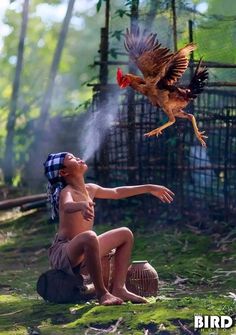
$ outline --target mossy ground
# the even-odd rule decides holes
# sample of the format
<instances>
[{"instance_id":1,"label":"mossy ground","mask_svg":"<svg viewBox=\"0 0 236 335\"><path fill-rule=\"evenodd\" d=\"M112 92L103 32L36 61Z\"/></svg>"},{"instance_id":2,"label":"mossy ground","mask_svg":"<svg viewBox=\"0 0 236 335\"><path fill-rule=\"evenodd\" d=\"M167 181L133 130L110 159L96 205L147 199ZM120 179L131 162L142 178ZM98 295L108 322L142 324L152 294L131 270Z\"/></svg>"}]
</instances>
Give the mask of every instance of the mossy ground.
<instances>
[{"instance_id":1,"label":"mossy ground","mask_svg":"<svg viewBox=\"0 0 236 335\"><path fill-rule=\"evenodd\" d=\"M108 307L100 306L94 302L78 305L68 304L58 305L44 302L36 293L35 287L38 276L48 268L47 250L55 230L54 224L48 224L46 212L40 211L32 211L25 214L14 211L0 213L0 334L18 335L23 334L86 334L105 334L105 332L94 330L90 327L107 329L121 318L116 334L132 334L136 335L147 334L189 334L200 334L193 329L193 314L214 315L234 315L236 311L236 302L228 296L230 292L236 293L235 266L236 255L235 232L231 231L231 235L222 236L218 234L208 235L185 225L178 227L169 226L161 227L157 222L151 231L140 227L135 233L135 245L132 260L139 260L147 259L158 271L161 283L160 293L157 299L151 297L148 305L133 305L129 303L121 306ZM201 334L236 334L236 327L229 330L207 330ZM111 226L96 226L97 233L107 230ZM174 283L178 277L185 280Z\"/></svg>"}]
</instances>

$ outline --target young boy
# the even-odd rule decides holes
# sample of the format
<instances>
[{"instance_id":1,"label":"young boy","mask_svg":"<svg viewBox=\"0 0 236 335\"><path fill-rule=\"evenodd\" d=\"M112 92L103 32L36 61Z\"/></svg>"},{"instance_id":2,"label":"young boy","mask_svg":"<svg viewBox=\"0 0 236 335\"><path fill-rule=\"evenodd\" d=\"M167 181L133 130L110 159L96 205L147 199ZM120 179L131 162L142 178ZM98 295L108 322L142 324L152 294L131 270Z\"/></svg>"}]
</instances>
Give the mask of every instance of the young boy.
<instances>
[{"instance_id":1,"label":"young boy","mask_svg":"<svg viewBox=\"0 0 236 335\"><path fill-rule=\"evenodd\" d=\"M113 305L120 304L124 301L131 301L135 303L143 303L147 300L128 291L125 286L125 282L133 244L133 235L131 231L125 227L113 229L98 236L92 229L94 220L94 198L111 199L119 199L141 194L149 193L155 196L165 203L171 203L175 194L163 186L150 184L134 186L128 186L113 188L104 188L93 183L85 184L84 175L88 168L84 161L67 152L50 154L44 164L45 170L45 174L49 182L49 192L52 208L52 217L59 214L59 230L52 245L49 250L49 257L52 268L61 269L73 275L75 268L85 262L87 268L95 287L96 294L100 304L105 305ZM110 293L105 287L103 281L101 265L101 257L108 254L113 249L115 249L115 255L112 291Z\"/></svg>"}]
</instances>

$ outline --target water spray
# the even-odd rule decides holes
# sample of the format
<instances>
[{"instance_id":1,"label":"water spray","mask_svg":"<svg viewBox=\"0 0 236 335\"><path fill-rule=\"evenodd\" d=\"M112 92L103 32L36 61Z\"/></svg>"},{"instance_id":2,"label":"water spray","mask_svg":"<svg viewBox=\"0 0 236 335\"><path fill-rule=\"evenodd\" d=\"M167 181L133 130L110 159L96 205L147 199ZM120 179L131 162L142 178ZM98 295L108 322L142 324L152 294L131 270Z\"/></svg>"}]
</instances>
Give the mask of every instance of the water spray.
<instances>
[{"instance_id":1,"label":"water spray","mask_svg":"<svg viewBox=\"0 0 236 335\"><path fill-rule=\"evenodd\" d=\"M107 133L111 127L117 115L118 111L118 98L119 92L112 92L104 103L99 104L98 108L94 111L88 111L89 115L83 126L80 136L81 150L81 158L86 162L94 157L95 154L99 149L104 140Z\"/></svg>"}]
</instances>

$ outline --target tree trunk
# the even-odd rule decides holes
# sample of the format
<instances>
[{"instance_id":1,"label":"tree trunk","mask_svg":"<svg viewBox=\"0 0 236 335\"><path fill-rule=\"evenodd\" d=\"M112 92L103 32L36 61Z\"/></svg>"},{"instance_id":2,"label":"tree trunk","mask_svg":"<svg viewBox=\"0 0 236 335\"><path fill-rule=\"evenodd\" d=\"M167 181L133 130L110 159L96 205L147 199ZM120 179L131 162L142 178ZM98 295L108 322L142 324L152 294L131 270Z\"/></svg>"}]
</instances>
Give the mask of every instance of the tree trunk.
<instances>
[{"instance_id":1,"label":"tree trunk","mask_svg":"<svg viewBox=\"0 0 236 335\"><path fill-rule=\"evenodd\" d=\"M50 70L49 77L45 92L43 98L39 119L38 119L34 133L34 140L31 147L30 158L30 167L25 167L28 171L28 178L30 178L32 183L37 187L37 180L38 176L42 175L42 162L45 157L45 148L42 147L42 143L41 139L45 137L47 133L45 130L47 122L49 118L49 113L53 92L54 85L57 72L65 42L68 31L70 21L72 16L75 0L69 0L67 10L62 26L53 58ZM37 160L35 160L35 153L37 153ZM49 151L48 147L46 150Z\"/></svg>"},{"instance_id":2,"label":"tree trunk","mask_svg":"<svg viewBox=\"0 0 236 335\"><path fill-rule=\"evenodd\" d=\"M44 94L41 109L40 115L37 126L39 130L38 133L40 136L41 132L41 130L45 128L44 127L48 118L51 102L55 80L62 53L66 38L69 26L70 21L72 16L75 0L69 0L67 10L62 26L58 41L56 48L51 66L48 83Z\"/></svg>"},{"instance_id":3,"label":"tree trunk","mask_svg":"<svg viewBox=\"0 0 236 335\"><path fill-rule=\"evenodd\" d=\"M16 118L17 102L19 91L21 74L22 70L24 50L24 46L27 28L28 17L29 5L29 0L25 0L23 5L22 20L18 50L17 61L14 80L13 83L11 99L10 103L10 107L7 124L7 134L6 136L4 162L3 167L5 183L7 184L11 184L13 179L14 171L13 164L14 166L14 152L13 148Z\"/></svg>"},{"instance_id":4,"label":"tree trunk","mask_svg":"<svg viewBox=\"0 0 236 335\"><path fill-rule=\"evenodd\" d=\"M149 31L153 30L152 29L152 26L157 14L158 6L160 6L160 2L157 0L151 0L150 2L150 6L149 10L146 15L145 20L145 28Z\"/></svg>"}]
</instances>

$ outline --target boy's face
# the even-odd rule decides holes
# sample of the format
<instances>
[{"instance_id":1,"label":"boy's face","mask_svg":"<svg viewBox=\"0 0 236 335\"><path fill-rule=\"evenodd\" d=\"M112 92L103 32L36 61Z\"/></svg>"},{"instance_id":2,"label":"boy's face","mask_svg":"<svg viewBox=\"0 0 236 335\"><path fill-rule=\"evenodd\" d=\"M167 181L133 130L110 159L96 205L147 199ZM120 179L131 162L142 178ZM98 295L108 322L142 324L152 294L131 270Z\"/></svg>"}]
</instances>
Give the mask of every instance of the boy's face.
<instances>
[{"instance_id":1,"label":"boy's face","mask_svg":"<svg viewBox=\"0 0 236 335\"><path fill-rule=\"evenodd\" d=\"M82 175L87 171L88 167L84 161L70 153L69 153L65 156L63 164L64 166L64 167L61 171L61 176L71 175L76 173L77 174L82 174Z\"/></svg>"}]
</instances>

